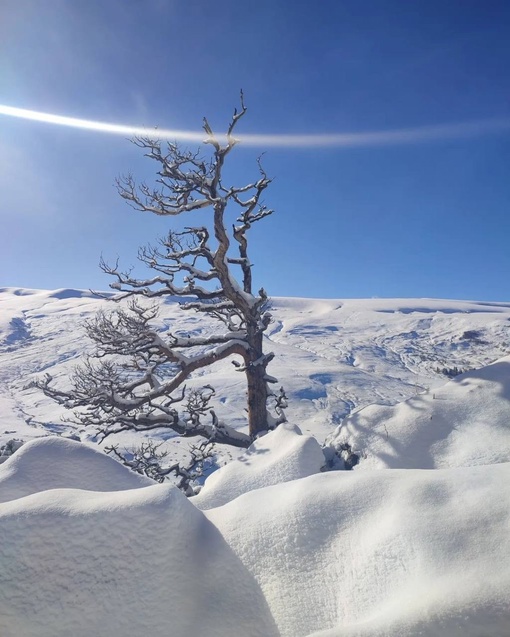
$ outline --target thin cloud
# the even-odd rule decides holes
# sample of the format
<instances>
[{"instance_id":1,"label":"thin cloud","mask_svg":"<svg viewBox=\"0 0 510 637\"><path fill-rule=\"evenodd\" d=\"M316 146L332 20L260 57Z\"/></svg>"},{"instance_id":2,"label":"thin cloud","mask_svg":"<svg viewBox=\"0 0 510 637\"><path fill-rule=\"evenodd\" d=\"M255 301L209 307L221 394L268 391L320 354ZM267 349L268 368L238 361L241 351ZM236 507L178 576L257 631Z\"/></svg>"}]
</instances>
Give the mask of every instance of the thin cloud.
<instances>
[{"instance_id":1,"label":"thin cloud","mask_svg":"<svg viewBox=\"0 0 510 637\"><path fill-rule=\"evenodd\" d=\"M476 120L467 122L389 130L353 133L301 134L254 134L236 135L237 139L245 145L281 148L347 148L389 146L452 139L471 138L491 134L510 132L510 118ZM76 118L46 113L4 105L0 105L0 114L44 123L126 136L148 136L175 141L201 142L205 140L205 134L201 132L131 126ZM223 136L218 135L219 140Z\"/></svg>"}]
</instances>

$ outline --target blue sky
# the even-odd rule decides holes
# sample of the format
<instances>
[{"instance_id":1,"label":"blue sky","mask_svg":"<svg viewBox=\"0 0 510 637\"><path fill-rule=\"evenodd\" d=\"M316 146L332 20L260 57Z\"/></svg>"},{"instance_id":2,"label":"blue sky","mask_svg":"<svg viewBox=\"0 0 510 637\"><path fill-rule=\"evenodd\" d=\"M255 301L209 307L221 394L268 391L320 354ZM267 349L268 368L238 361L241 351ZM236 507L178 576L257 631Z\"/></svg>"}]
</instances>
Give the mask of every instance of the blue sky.
<instances>
[{"instance_id":1,"label":"blue sky","mask_svg":"<svg viewBox=\"0 0 510 637\"><path fill-rule=\"evenodd\" d=\"M242 86L249 110L239 133L296 134L366 133L482 121L496 122L492 129L465 136L443 135L430 140L349 147L269 148L263 159L267 170L275 178L265 200L277 212L253 231L251 251L256 281L274 295L321 297L435 297L510 301L510 100L510 3L506 1L366 0L283 1L103 0L73 1L3 0L0 4L0 104L92 120L151 127L198 130L205 114L216 129L225 129ZM150 179L153 166L122 136L67 128L0 115L0 215L1 219L0 286L106 288L109 280L97 267L100 254L128 265L135 262L137 246L164 234L175 220L155 218L131 210L118 196L112 184L118 174L132 171L136 177ZM239 146L230 158L230 173L237 183L254 179L256 157L265 147ZM193 224L191 215L178 223Z\"/></svg>"}]
</instances>

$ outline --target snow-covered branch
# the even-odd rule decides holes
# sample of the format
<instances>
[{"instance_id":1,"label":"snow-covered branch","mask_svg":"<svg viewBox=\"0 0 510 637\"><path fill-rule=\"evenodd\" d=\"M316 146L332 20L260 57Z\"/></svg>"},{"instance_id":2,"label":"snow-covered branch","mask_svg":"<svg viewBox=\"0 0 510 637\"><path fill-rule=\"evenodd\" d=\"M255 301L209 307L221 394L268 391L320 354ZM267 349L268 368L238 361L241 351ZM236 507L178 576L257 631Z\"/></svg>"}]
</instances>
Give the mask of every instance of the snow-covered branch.
<instances>
[{"instance_id":1,"label":"snow-covered branch","mask_svg":"<svg viewBox=\"0 0 510 637\"><path fill-rule=\"evenodd\" d=\"M208 462L210 463L215 454L215 445L207 440L195 445L191 445L189 450L190 456L187 463L178 462L170 465L166 464L165 459L169 452L160 450L162 445L150 440L142 443L140 447L130 450L119 451L118 445L111 445L105 448L105 452L115 457L123 464L135 472L144 475L157 482L161 483L169 479L172 474L177 478L177 487L188 496L195 495L199 487L197 481L203 476Z\"/></svg>"},{"instance_id":2,"label":"snow-covered branch","mask_svg":"<svg viewBox=\"0 0 510 637\"><path fill-rule=\"evenodd\" d=\"M252 290L252 267L248 247L248 231L252 225L273 213L260 199L271 182L258 158L259 177L243 186L227 187L222 178L224 162L236 144L235 129L247 110L241 92L241 107L234 111L225 136L218 139L208 121L204 118L205 147L198 151L183 150L177 145L145 137L133 140L158 167L154 186L136 183L131 174L117 181L120 195L134 208L163 216L173 216L202 209L208 209L209 221L183 230L170 230L157 246L142 247L137 257L153 274L144 278L135 277L132 270L122 271L117 262L111 266L102 258L99 266L114 279L110 286L116 293L114 301L131 298L131 305L108 313L102 312L85 327L96 346L95 353L74 373L72 393L63 392L48 378L38 384L50 397L82 414L77 417L83 424L96 426L104 436L131 428L141 432L167 426L183 435L198 435L243 446L249 439L220 424L213 413L211 423L203 424L205 412L188 405L185 418L178 414L175 403L185 403L185 385L191 373L230 357L240 358L239 368L246 374L248 395L248 423L251 437L269 428L274 421L268 410L269 390L267 368L273 355L263 353L263 334L272 319L266 309L268 295L262 288L255 294ZM144 306L133 300L139 297L155 300L167 297L182 299L181 309L207 314L222 326L211 334L190 336L154 326L157 316L157 305Z\"/></svg>"}]
</instances>

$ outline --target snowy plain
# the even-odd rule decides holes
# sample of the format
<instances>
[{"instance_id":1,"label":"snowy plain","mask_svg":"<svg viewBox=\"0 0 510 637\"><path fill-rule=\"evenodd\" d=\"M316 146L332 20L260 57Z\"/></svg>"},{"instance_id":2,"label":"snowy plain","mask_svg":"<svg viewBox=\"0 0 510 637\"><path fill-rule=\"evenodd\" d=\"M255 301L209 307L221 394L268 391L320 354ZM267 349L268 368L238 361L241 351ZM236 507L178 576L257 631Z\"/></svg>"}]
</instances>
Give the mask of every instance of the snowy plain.
<instances>
[{"instance_id":1,"label":"snowy plain","mask_svg":"<svg viewBox=\"0 0 510 637\"><path fill-rule=\"evenodd\" d=\"M36 375L49 371L63 387L87 345L82 323L108 302L79 290L36 291L9 288L0 291L0 446L14 437L30 441L0 465L0 634L8 637L73 635L132 636L150 631L152 635L280 635L284 637L382 636L507 637L510 631L510 304L461 301L368 299L362 300L275 299L266 347L276 354L271 370L289 394L288 423L260 439L245 453L218 449L219 469L207 479L200 495L187 499L170 484L156 485L128 471L101 451L91 432L77 429L65 420L66 413L27 384ZM218 416L243 428L243 377L227 362L192 380L216 387ZM160 327L177 326L182 333L208 332L210 325L171 302L161 304ZM333 448L347 444L360 458L353 471L320 472L326 460L320 446L325 442ZM187 443L165 432L158 432L171 460L186 457ZM116 441L127 447L140 442L140 436L124 435Z\"/></svg>"}]
</instances>

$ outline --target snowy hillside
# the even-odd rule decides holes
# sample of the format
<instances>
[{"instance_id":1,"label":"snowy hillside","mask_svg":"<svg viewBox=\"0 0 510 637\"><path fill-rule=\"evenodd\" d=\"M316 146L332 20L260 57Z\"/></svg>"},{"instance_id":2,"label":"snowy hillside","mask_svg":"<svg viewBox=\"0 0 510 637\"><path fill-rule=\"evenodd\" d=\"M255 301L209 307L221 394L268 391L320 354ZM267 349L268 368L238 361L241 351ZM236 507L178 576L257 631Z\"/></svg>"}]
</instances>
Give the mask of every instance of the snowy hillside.
<instances>
[{"instance_id":1,"label":"snowy hillside","mask_svg":"<svg viewBox=\"0 0 510 637\"><path fill-rule=\"evenodd\" d=\"M510 462L510 357L506 357L488 366L462 374L439 388L422 393L392 407L373 405L347 417L330 438L330 444L337 448L346 443L362 457L358 469L389 468L414 468L431 469Z\"/></svg>"},{"instance_id":2,"label":"snowy hillside","mask_svg":"<svg viewBox=\"0 0 510 637\"><path fill-rule=\"evenodd\" d=\"M277 298L273 302L273 321L268 331L266 349L277 354L269 369L289 394L288 420L323 441L350 412L374 403L392 405L425 390L443 385L448 379L448 373L482 367L510 353L510 304L428 300L322 300ZM76 431L61 420L67 413L37 391L24 389L34 376L49 372L66 387L67 377L89 345L84 335L83 322L109 302L95 298L90 292L74 290L45 291L6 289L0 291L0 442L15 435L26 439L50 433L71 433L86 441L93 432ZM215 387L217 394L215 408L220 417L240 428L246 425L243 417L245 381L229 362L222 362L194 380L197 386L209 383ZM181 311L175 302L161 304L160 324L187 334L206 332L212 328L200 315ZM130 436L123 436L121 444L133 444ZM173 454L179 455L179 442L171 446Z\"/></svg>"},{"instance_id":3,"label":"snowy hillside","mask_svg":"<svg viewBox=\"0 0 510 637\"><path fill-rule=\"evenodd\" d=\"M65 413L27 384L36 375L49 371L62 386L88 344L83 335L83 322L107 303L86 292L65 289L56 292L8 289L0 292L0 444L18 437L30 441L0 463L0 636L5 637L133 637L150 632L153 637L204 635L231 637L509 637L510 626L510 304L425 300L331 300L275 299L267 345L276 355L271 371L287 389L289 422L264 436L208 477L199 495L188 499L171 484L158 485L129 471L99 449L91 433L60 420ZM218 412L225 419L243 428L244 378L225 362L191 382L216 386ZM212 327L194 314L182 314L174 302L161 305L160 328L170 325L184 333L207 332ZM170 459L186 456L186 443L162 430L156 433L170 452ZM357 457L353 470L324 471L325 462L344 468L328 448ZM126 446L140 442L136 435L124 435L116 440ZM223 447L218 463L235 454Z\"/></svg>"}]
</instances>

